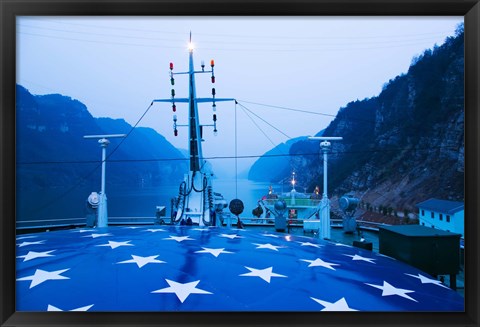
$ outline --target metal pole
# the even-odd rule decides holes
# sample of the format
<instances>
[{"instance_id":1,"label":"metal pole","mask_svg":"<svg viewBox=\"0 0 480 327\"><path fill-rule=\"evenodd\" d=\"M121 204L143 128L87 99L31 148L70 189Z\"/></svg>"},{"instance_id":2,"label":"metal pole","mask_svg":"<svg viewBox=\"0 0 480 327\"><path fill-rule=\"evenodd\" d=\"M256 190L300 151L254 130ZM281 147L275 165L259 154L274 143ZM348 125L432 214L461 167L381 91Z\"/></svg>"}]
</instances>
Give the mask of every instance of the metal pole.
<instances>
[{"instance_id":1,"label":"metal pole","mask_svg":"<svg viewBox=\"0 0 480 327\"><path fill-rule=\"evenodd\" d=\"M106 149L110 141L106 138L123 138L127 136L126 134L109 134L107 135L87 135L83 137L86 139L98 139L98 142L102 148L102 157L101 180L101 189L99 203L98 208L98 212L97 227L108 227L107 199L105 189L106 162Z\"/></svg>"},{"instance_id":2,"label":"metal pole","mask_svg":"<svg viewBox=\"0 0 480 327\"><path fill-rule=\"evenodd\" d=\"M98 141L102 149L102 158L101 181L101 189L99 205L98 212L98 220L97 225L99 228L108 226L108 218L107 201L105 189L106 159L106 148L110 142L105 138L103 138Z\"/></svg>"},{"instance_id":3,"label":"metal pole","mask_svg":"<svg viewBox=\"0 0 480 327\"><path fill-rule=\"evenodd\" d=\"M324 166L324 188L322 200L321 219L321 228L319 236L323 239L330 239L330 202L328 198L328 167L327 169L328 161L328 153L331 143L325 140L325 141L321 142L320 146L323 152Z\"/></svg>"},{"instance_id":4,"label":"metal pole","mask_svg":"<svg viewBox=\"0 0 480 327\"><path fill-rule=\"evenodd\" d=\"M321 140L320 147L323 153L324 174L323 197L322 195L320 214L320 226L319 237L323 239L330 239L331 234L330 231L331 226L330 217L330 202L328 198L328 172L327 168L328 160L328 153L330 149L331 143L328 141L339 141L343 139L342 137L326 137L323 136L319 137L309 137L309 139L314 140Z\"/></svg>"},{"instance_id":5,"label":"metal pole","mask_svg":"<svg viewBox=\"0 0 480 327\"><path fill-rule=\"evenodd\" d=\"M328 159L328 152L330 144L330 143L326 141L321 144L323 152L324 170L324 183L323 187L324 191L323 192L323 196L324 198L328 198L328 194L327 190L328 186L328 173L327 169Z\"/></svg>"}]
</instances>

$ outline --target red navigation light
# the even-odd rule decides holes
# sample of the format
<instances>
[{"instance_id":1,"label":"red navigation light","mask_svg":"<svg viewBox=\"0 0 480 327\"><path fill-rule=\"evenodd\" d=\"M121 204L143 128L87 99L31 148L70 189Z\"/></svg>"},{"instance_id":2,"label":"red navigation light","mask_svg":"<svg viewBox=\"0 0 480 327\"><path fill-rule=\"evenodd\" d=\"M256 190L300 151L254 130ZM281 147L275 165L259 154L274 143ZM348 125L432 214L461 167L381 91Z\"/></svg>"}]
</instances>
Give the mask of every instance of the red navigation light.
<instances>
[{"instance_id":1,"label":"red navigation light","mask_svg":"<svg viewBox=\"0 0 480 327\"><path fill-rule=\"evenodd\" d=\"M172 108L173 112L176 112L176 105L174 104L173 103Z\"/></svg>"},{"instance_id":2,"label":"red navigation light","mask_svg":"<svg viewBox=\"0 0 480 327\"><path fill-rule=\"evenodd\" d=\"M173 71L173 64L174 63L170 62L170 67L169 65L171 71L172 69Z\"/></svg>"},{"instance_id":3,"label":"red navigation light","mask_svg":"<svg viewBox=\"0 0 480 327\"><path fill-rule=\"evenodd\" d=\"M211 67L214 67L214 61L215 60L211 59L210 64Z\"/></svg>"},{"instance_id":4,"label":"red navigation light","mask_svg":"<svg viewBox=\"0 0 480 327\"><path fill-rule=\"evenodd\" d=\"M211 77L211 82L214 83L215 83L215 77L213 74Z\"/></svg>"},{"instance_id":5,"label":"red navigation light","mask_svg":"<svg viewBox=\"0 0 480 327\"><path fill-rule=\"evenodd\" d=\"M216 93L215 88L212 88L212 95L214 96Z\"/></svg>"}]
</instances>

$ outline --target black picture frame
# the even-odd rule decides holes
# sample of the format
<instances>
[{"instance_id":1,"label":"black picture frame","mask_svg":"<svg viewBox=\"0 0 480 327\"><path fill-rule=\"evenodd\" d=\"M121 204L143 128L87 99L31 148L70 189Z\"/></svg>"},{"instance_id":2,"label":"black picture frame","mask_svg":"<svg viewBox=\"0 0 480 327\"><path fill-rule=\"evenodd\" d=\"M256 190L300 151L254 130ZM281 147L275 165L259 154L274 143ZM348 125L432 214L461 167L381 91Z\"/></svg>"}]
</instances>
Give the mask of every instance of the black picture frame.
<instances>
[{"instance_id":1,"label":"black picture frame","mask_svg":"<svg viewBox=\"0 0 480 327\"><path fill-rule=\"evenodd\" d=\"M232 0L228 1L214 0L197 1L193 0L96 0L0 0L1 42L1 89L0 136L1 142L0 179L2 183L0 231L0 321L3 326L95 326L184 326L221 325L252 326L256 325L329 326L379 325L444 326L478 326L478 312L479 278L478 265L479 247L478 206L480 202L479 181L479 149L480 71L479 67L480 37L480 5L478 0L315 0L276 0L268 1ZM307 312L303 313L236 313L143 313L139 312L105 313L48 312L42 313L15 312L15 82L15 53L16 19L19 15L123 15L127 16L160 15L203 15L296 16L327 15L438 16L459 15L465 17L465 235L465 312L459 313L324 313Z\"/></svg>"}]
</instances>

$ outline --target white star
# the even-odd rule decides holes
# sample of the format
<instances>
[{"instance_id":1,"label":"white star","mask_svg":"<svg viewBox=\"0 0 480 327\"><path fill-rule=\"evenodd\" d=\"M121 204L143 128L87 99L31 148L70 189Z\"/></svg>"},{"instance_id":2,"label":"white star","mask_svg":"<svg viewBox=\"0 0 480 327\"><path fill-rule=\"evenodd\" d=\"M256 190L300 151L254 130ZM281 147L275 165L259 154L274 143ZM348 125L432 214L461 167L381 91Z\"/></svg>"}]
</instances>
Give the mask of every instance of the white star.
<instances>
[{"instance_id":1,"label":"white star","mask_svg":"<svg viewBox=\"0 0 480 327\"><path fill-rule=\"evenodd\" d=\"M88 311L93 305L94 304L82 307L76 309L68 310L72 312L77 311ZM47 310L48 311L64 311L56 307L49 304Z\"/></svg>"},{"instance_id":2,"label":"white star","mask_svg":"<svg viewBox=\"0 0 480 327\"><path fill-rule=\"evenodd\" d=\"M160 232L164 232L167 230L161 229L147 229L144 231L153 232L151 233Z\"/></svg>"},{"instance_id":3,"label":"white star","mask_svg":"<svg viewBox=\"0 0 480 327\"><path fill-rule=\"evenodd\" d=\"M144 257L141 256L131 255L133 259L127 260L126 261L118 262L118 264L131 263L136 263L139 268L141 268L147 264L150 263L165 263L165 262L160 260L156 260L156 258L160 255Z\"/></svg>"},{"instance_id":4,"label":"white star","mask_svg":"<svg viewBox=\"0 0 480 327\"><path fill-rule=\"evenodd\" d=\"M339 246L350 247L352 246L341 243L335 243L336 246Z\"/></svg>"},{"instance_id":5,"label":"white star","mask_svg":"<svg viewBox=\"0 0 480 327\"><path fill-rule=\"evenodd\" d=\"M165 288L150 292L153 293L175 293L179 300L183 303L190 294L211 294L213 293L203 290L195 288L200 281L200 280L192 282L186 283L180 283L166 279L164 280L171 286L166 288Z\"/></svg>"},{"instance_id":6,"label":"white star","mask_svg":"<svg viewBox=\"0 0 480 327\"><path fill-rule=\"evenodd\" d=\"M333 270L336 270L331 266L336 266L340 264L338 264L326 262L319 258L318 258L314 260L300 259L301 261L308 262L311 264L307 267L311 267L320 266Z\"/></svg>"},{"instance_id":7,"label":"white star","mask_svg":"<svg viewBox=\"0 0 480 327\"><path fill-rule=\"evenodd\" d=\"M188 237L190 236L171 236L171 234L169 238L165 238L162 240L174 240L178 242L181 242L185 240L195 240Z\"/></svg>"},{"instance_id":8,"label":"white star","mask_svg":"<svg viewBox=\"0 0 480 327\"><path fill-rule=\"evenodd\" d=\"M218 236L227 238L232 239L239 238L243 238L243 237L236 234L221 234Z\"/></svg>"},{"instance_id":9,"label":"white star","mask_svg":"<svg viewBox=\"0 0 480 327\"><path fill-rule=\"evenodd\" d=\"M29 251L27 255L19 256L16 257L19 258L24 258L23 262L31 260L36 258L45 257L55 256L48 253L50 253L56 250L50 250L52 251L41 252Z\"/></svg>"},{"instance_id":10,"label":"white star","mask_svg":"<svg viewBox=\"0 0 480 327\"><path fill-rule=\"evenodd\" d=\"M251 243L258 246L257 247L256 249L262 249L260 248L270 249L276 251L278 251L278 248L285 248L282 246L276 246L269 243L265 244L263 244Z\"/></svg>"},{"instance_id":11,"label":"white star","mask_svg":"<svg viewBox=\"0 0 480 327\"><path fill-rule=\"evenodd\" d=\"M28 242L24 242L16 245L18 245L18 247L22 247L32 245L38 244L42 244L46 241L42 240L44 241Z\"/></svg>"},{"instance_id":12,"label":"white star","mask_svg":"<svg viewBox=\"0 0 480 327\"><path fill-rule=\"evenodd\" d=\"M34 274L35 275L19 278L16 280L19 281L31 280L31 283L29 288L32 288L48 280L50 280L70 279L69 277L61 276L60 274L70 269L67 269L55 271L50 272L38 269L37 269Z\"/></svg>"},{"instance_id":13,"label":"white star","mask_svg":"<svg viewBox=\"0 0 480 327\"><path fill-rule=\"evenodd\" d=\"M344 297L337 301L332 303L324 301L311 297L310 296L311 299L324 306L325 308L320 311L359 311L349 307Z\"/></svg>"},{"instance_id":14,"label":"white star","mask_svg":"<svg viewBox=\"0 0 480 327\"><path fill-rule=\"evenodd\" d=\"M375 263L374 264L376 263L372 261L377 259L363 257L356 254L355 255L351 255L343 254L346 256L352 257L352 260L357 261L359 260L364 261L371 263Z\"/></svg>"},{"instance_id":15,"label":"white star","mask_svg":"<svg viewBox=\"0 0 480 327\"><path fill-rule=\"evenodd\" d=\"M224 251L224 248L217 248L217 249L201 247L205 250L196 251L195 253L209 253L217 257L220 255L218 254L227 253L234 253L229 251Z\"/></svg>"},{"instance_id":16,"label":"white star","mask_svg":"<svg viewBox=\"0 0 480 327\"><path fill-rule=\"evenodd\" d=\"M303 246L312 246L316 248L322 247L321 246L320 244L316 244L308 242L301 242L297 241L297 243L299 243Z\"/></svg>"},{"instance_id":17,"label":"white star","mask_svg":"<svg viewBox=\"0 0 480 327\"><path fill-rule=\"evenodd\" d=\"M427 277L420 274L416 275L409 274L405 273L405 274L418 279L420 280L422 284L434 284L448 289L450 288L442 284L442 282L436 279L431 279Z\"/></svg>"},{"instance_id":18,"label":"white star","mask_svg":"<svg viewBox=\"0 0 480 327\"><path fill-rule=\"evenodd\" d=\"M32 242L23 242L19 244L16 245L20 247L32 245L42 244L46 241L44 240L40 241Z\"/></svg>"},{"instance_id":19,"label":"white star","mask_svg":"<svg viewBox=\"0 0 480 327\"><path fill-rule=\"evenodd\" d=\"M110 246L112 250L113 249L114 249L121 246L134 246L133 244L129 244L130 241L119 242L113 241L108 241L108 244L95 245L98 246Z\"/></svg>"},{"instance_id":20,"label":"white star","mask_svg":"<svg viewBox=\"0 0 480 327\"><path fill-rule=\"evenodd\" d=\"M206 228L194 228L191 230L200 231L207 231L210 229Z\"/></svg>"},{"instance_id":21,"label":"white star","mask_svg":"<svg viewBox=\"0 0 480 327\"><path fill-rule=\"evenodd\" d=\"M20 236L15 238L17 239L15 240L19 240L32 238L36 238L38 236Z\"/></svg>"},{"instance_id":22,"label":"white star","mask_svg":"<svg viewBox=\"0 0 480 327\"><path fill-rule=\"evenodd\" d=\"M82 237L90 237L95 238L107 236L111 236L113 235L109 233L106 233L102 234L93 234L85 236Z\"/></svg>"},{"instance_id":23,"label":"white star","mask_svg":"<svg viewBox=\"0 0 480 327\"><path fill-rule=\"evenodd\" d=\"M383 285L383 286L366 283L364 283L368 285L382 290L382 296L386 296L397 295L413 301L418 302L418 301L414 299L407 295L405 294L409 293L413 293L415 291L398 288L396 288L384 280Z\"/></svg>"},{"instance_id":24,"label":"white star","mask_svg":"<svg viewBox=\"0 0 480 327\"><path fill-rule=\"evenodd\" d=\"M261 235L270 237L279 238L279 236L274 234L268 234L266 233Z\"/></svg>"},{"instance_id":25,"label":"white star","mask_svg":"<svg viewBox=\"0 0 480 327\"><path fill-rule=\"evenodd\" d=\"M248 267L244 267L251 271L248 273L242 274L238 276L246 276L259 277L266 281L266 282L270 283L271 277L284 277L286 278L287 276L282 275L275 273L273 273L273 267L271 267L263 269L257 269Z\"/></svg>"}]
</instances>

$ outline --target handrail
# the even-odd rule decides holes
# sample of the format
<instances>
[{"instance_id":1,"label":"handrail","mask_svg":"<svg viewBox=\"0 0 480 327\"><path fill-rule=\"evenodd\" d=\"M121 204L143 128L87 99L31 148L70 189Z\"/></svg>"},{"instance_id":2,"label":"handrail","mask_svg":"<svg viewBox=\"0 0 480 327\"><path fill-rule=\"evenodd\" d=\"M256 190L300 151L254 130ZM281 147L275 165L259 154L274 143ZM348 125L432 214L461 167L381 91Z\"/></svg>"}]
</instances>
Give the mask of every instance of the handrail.
<instances>
[{"instance_id":1,"label":"handrail","mask_svg":"<svg viewBox=\"0 0 480 327\"><path fill-rule=\"evenodd\" d=\"M78 226L82 226L86 224L86 217L78 217L74 218L54 219L31 220L27 221L16 221L16 229L20 230L25 229L34 229L58 227L63 227L73 225ZM158 217L150 216L135 216L133 217L109 217L110 223L113 224L129 223L134 224L153 224ZM240 218L241 222L246 223L273 225L267 221L274 221L275 217L264 218L248 217ZM368 221L356 221L360 225L374 226L370 228L377 228L380 226L388 226L388 224ZM287 219L293 227L303 224L303 220L295 219ZM342 223L343 219L337 219L333 218L331 221L331 226L337 226ZM232 215L231 219L236 219L236 217Z\"/></svg>"}]
</instances>

